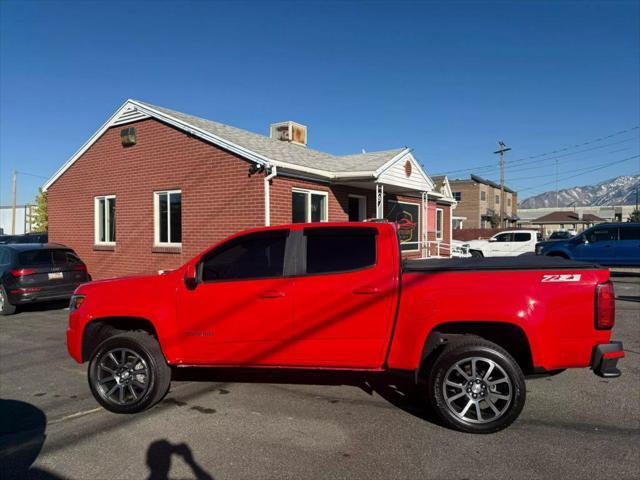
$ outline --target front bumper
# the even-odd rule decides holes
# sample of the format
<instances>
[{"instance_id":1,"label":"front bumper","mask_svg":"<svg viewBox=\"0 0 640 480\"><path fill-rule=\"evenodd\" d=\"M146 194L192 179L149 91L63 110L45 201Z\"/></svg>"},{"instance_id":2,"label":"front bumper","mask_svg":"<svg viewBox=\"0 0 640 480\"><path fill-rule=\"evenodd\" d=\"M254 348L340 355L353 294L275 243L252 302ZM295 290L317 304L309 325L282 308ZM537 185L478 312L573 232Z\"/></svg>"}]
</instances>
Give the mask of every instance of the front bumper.
<instances>
[{"instance_id":1,"label":"front bumper","mask_svg":"<svg viewBox=\"0 0 640 480\"><path fill-rule=\"evenodd\" d=\"M596 345L592 357L591 366L595 374L602 377L610 378L619 377L621 373L617 366L618 360L624 357L624 352L622 342L618 341L614 341L609 343Z\"/></svg>"}]
</instances>

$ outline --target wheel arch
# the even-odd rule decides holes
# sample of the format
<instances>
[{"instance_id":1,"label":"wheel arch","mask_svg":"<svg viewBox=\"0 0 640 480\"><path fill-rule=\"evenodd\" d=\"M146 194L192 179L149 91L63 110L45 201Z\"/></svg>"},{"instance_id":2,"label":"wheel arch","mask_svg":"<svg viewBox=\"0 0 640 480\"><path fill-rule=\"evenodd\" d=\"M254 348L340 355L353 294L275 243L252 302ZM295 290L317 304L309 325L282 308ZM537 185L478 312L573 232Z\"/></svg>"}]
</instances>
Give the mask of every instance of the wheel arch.
<instances>
[{"instance_id":1,"label":"wheel arch","mask_svg":"<svg viewBox=\"0 0 640 480\"><path fill-rule=\"evenodd\" d=\"M530 342L524 330L518 325L514 323L501 321L470 321L449 321L434 326L426 337L416 373L416 381L420 378L420 374L428 368L443 347L449 343L465 336L474 335L497 344L506 350L516 361L525 375L534 373L533 359Z\"/></svg>"},{"instance_id":2,"label":"wheel arch","mask_svg":"<svg viewBox=\"0 0 640 480\"><path fill-rule=\"evenodd\" d=\"M95 348L103 341L108 338L119 333L130 331L144 331L153 337L158 341L158 334L152 321L146 318L131 316L108 316L94 319L85 326L83 331L81 348L82 362L88 361Z\"/></svg>"}]
</instances>

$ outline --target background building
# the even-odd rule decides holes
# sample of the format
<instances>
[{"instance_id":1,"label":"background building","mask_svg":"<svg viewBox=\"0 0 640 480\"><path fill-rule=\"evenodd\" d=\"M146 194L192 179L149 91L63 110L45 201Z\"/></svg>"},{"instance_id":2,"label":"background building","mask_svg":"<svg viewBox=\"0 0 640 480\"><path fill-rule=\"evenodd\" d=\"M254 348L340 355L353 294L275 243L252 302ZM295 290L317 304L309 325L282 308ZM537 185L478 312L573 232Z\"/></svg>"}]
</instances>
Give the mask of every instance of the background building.
<instances>
[{"instance_id":1,"label":"background building","mask_svg":"<svg viewBox=\"0 0 640 480\"><path fill-rule=\"evenodd\" d=\"M461 179L449 180L453 196L457 202L456 215L464 219L459 225L464 225L464 228L495 228L499 227L508 228L515 227L518 219L517 200L517 193L511 189L505 186L504 191L504 217L501 226L500 221L500 204L501 192L500 185L476 175L471 175L469 179Z\"/></svg>"}]
</instances>

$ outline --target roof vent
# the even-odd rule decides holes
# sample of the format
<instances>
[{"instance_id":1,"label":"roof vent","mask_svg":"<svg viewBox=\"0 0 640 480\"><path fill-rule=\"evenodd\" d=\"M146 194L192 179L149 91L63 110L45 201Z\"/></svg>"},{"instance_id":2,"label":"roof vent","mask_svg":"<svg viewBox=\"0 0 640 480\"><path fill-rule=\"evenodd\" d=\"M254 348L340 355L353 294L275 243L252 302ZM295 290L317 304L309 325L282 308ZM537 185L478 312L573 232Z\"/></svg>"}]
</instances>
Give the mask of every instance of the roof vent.
<instances>
[{"instance_id":1,"label":"roof vent","mask_svg":"<svg viewBox=\"0 0 640 480\"><path fill-rule=\"evenodd\" d=\"M270 129L270 137L274 139L305 146L307 145L307 127L292 121L286 121L288 122L283 122L271 124Z\"/></svg>"}]
</instances>

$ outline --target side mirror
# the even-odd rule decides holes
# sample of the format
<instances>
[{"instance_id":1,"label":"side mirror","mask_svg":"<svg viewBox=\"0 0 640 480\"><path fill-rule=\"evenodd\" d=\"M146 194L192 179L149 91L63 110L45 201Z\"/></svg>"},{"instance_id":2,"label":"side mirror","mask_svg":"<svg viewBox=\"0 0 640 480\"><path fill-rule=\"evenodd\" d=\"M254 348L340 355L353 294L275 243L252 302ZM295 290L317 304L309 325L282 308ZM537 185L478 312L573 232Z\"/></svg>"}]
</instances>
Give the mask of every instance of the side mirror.
<instances>
[{"instance_id":1,"label":"side mirror","mask_svg":"<svg viewBox=\"0 0 640 480\"><path fill-rule=\"evenodd\" d=\"M197 281L195 268L193 264L189 264L185 271L184 279L185 287L189 290L194 290L197 286L198 282Z\"/></svg>"}]
</instances>

